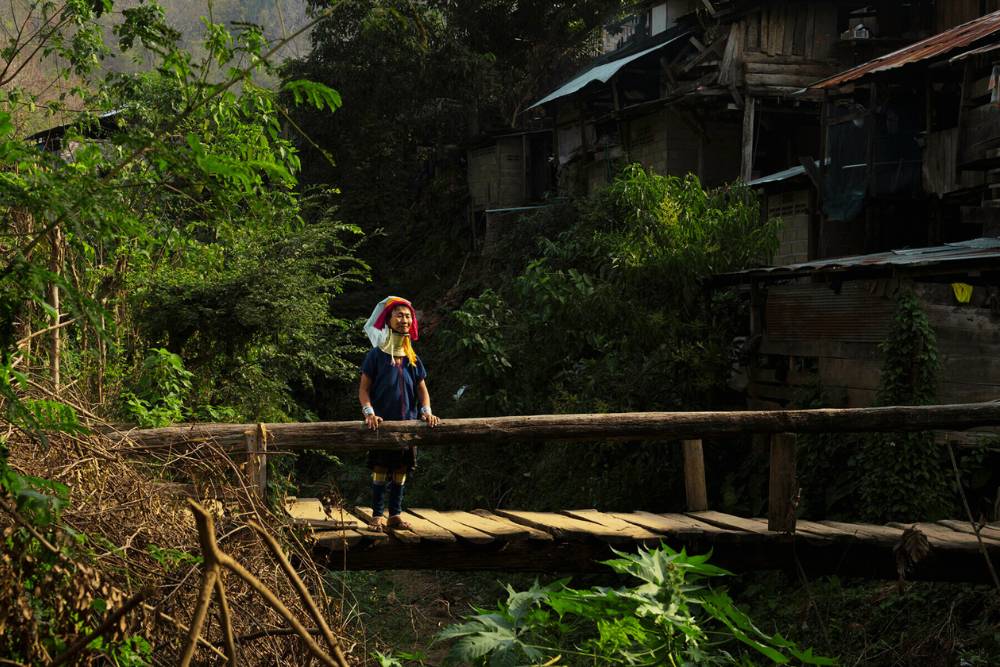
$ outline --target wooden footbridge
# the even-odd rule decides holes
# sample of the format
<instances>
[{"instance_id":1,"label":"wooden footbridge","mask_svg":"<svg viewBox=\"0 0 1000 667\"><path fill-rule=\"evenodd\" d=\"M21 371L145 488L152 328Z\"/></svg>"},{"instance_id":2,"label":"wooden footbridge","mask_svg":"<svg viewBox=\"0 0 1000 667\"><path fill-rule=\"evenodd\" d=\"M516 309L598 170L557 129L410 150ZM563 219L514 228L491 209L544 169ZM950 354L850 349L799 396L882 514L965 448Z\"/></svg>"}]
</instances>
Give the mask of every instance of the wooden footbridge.
<instances>
[{"instance_id":1,"label":"wooden footbridge","mask_svg":"<svg viewBox=\"0 0 1000 667\"><path fill-rule=\"evenodd\" d=\"M253 482L263 491L266 486L266 455L313 448L341 452L415 445L426 446L478 442L501 446L509 442L627 440L642 446L680 441L684 451L687 512L659 514L642 511L612 512L584 509L543 512L497 509L466 512L413 508L403 513L410 530L375 531L369 528L370 509L323 506L319 499L289 498L285 506L292 522L312 530L318 556L334 567L352 569L404 569L594 571L614 552L664 544L698 553L712 550L714 563L734 570L795 569L807 575L832 574L896 579L902 571L909 579L997 581L991 562L1000 558L1000 526L972 524L970 518L910 524L872 525L796 519L795 433L924 431L936 429L957 430L1000 425L1000 402L958 405L775 411L555 415L447 420L433 430L418 422L387 422L374 434L355 421L299 424L204 424L135 431L125 435L143 447L173 447L210 440L231 451L244 453ZM700 436L722 437L753 433L771 434L770 484L768 518L745 518L708 510Z\"/></svg>"}]
</instances>

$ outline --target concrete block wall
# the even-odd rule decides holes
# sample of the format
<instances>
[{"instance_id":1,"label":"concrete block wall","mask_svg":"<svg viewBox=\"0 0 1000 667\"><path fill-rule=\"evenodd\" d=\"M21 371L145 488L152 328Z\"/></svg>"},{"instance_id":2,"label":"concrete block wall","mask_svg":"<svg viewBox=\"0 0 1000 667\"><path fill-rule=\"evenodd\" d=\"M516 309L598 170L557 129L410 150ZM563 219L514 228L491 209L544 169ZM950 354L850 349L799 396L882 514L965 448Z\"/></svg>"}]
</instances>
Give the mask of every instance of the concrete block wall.
<instances>
[{"instance_id":1,"label":"concrete block wall","mask_svg":"<svg viewBox=\"0 0 1000 667\"><path fill-rule=\"evenodd\" d=\"M780 218L782 223L779 233L779 247L773 260L773 265L785 265L808 261L809 241L809 194L807 189L773 194L767 198L767 214L769 218Z\"/></svg>"}]
</instances>

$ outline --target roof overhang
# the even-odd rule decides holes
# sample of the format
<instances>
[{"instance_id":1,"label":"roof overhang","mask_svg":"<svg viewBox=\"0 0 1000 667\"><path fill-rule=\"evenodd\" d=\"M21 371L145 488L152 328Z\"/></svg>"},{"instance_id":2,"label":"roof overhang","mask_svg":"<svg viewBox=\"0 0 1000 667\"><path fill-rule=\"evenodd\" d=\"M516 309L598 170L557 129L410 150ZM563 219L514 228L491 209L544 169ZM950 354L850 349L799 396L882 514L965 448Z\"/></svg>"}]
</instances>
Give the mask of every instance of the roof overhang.
<instances>
[{"instance_id":1,"label":"roof overhang","mask_svg":"<svg viewBox=\"0 0 1000 667\"><path fill-rule=\"evenodd\" d=\"M868 76L946 55L958 49L966 47L980 40L991 36L1000 40L1000 10L977 18L857 66L812 84L804 90L822 90L834 88L851 82L855 82Z\"/></svg>"},{"instance_id":2,"label":"roof overhang","mask_svg":"<svg viewBox=\"0 0 1000 667\"><path fill-rule=\"evenodd\" d=\"M808 276L826 275L832 278L855 278L902 274L913 274L951 276L970 271L1000 271L1000 238L982 237L970 240L922 248L902 249L864 255L823 259L781 266L762 267L717 275L710 280L711 284L719 286L763 282L772 282Z\"/></svg>"},{"instance_id":3,"label":"roof overhang","mask_svg":"<svg viewBox=\"0 0 1000 667\"><path fill-rule=\"evenodd\" d=\"M627 64L656 52L673 43L688 36L690 32L686 31L672 37L661 43L633 54L592 67L583 73L575 77L526 109L527 110L542 106L560 98L575 94L592 83L605 83Z\"/></svg>"}]
</instances>

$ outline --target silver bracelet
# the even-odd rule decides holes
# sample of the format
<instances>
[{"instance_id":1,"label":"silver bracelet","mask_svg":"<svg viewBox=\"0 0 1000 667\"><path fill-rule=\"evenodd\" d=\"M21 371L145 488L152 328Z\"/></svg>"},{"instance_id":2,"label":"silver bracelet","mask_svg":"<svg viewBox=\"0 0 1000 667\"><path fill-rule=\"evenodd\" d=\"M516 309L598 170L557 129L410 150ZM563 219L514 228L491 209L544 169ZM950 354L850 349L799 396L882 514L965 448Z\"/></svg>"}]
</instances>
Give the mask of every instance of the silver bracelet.
<instances>
[{"instance_id":1,"label":"silver bracelet","mask_svg":"<svg viewBox=\"0 0 1000 667\"><path fill-rule=\"evenodd\" d=\"M430 406L421 406L420 410L420 414L423 415L428 415L432 413Z\"/></svg>"},{"instance_id":2,"label":"silver bracelet","mask_svg":"<svg viewBox=\"0 0 1000 667\"><path fill-rule=\"evenodd\" d=\"M368 405L364 406L362 406L362 412L364 416L374 415L376 413L375 412L372 406Z\"/></svg>"}]
</instances>

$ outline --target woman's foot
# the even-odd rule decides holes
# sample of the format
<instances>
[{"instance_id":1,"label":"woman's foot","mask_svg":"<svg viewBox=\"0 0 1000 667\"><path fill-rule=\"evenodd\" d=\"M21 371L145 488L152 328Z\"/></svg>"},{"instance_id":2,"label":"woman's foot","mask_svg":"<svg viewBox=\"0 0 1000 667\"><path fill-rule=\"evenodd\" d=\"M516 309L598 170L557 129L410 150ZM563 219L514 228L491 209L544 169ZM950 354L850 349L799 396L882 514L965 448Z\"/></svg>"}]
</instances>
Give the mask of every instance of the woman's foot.
<instances>
[{"instance_id":1,"label":"woman's foot","mask_svg":"<svg viewBox=\"0 0 1000 667\"><path fill-rule=\"evenodd\" d=\"M388 523L389 528L396 530L412 530L412 527L406 521L405 522L399 514L394 516L390 516Z\"/></svg>"},{"instance_id":2,"label":"woman's foot","mask_svg":"<svg viewBox=\"0 0 1000 667\"><path fill-rule=\"evenodd\" d=\"M384 532L386 527L386 521L385 517L380 515L372 519L369 524L370 529L377 532Z\"/></svg>"}]
</instances>

